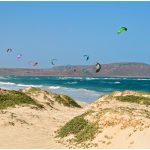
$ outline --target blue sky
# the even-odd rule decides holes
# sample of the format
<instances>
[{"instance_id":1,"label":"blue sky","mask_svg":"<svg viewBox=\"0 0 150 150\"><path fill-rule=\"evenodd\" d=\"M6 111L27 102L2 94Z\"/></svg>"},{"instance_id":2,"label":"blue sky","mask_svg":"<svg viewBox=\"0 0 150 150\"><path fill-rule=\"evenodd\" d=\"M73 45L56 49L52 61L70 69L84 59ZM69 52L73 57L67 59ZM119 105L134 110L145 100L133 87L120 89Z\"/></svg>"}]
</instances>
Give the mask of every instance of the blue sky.
<instances>
[{"instance_id":1,"label":"blue sky","mask_svg":"<svg viewBox=\"0 0 150 150\"><path fill-rule=\"evenodd\" d=\"M97 61L101 63L124 62L142 62L150 64L150 2L0 2L0 67L30 67L27 62L30 60L39 61L39 68L47 68L52 67L49 60L53 58L58 58L57 65L86 65L95 64ZM129 30L119 35L118 36L117 31L120 26L126 26ZM84 53L90 55L90 59L87 63L83 57ZM17 61L16 56L20 53L23 55L21 59ZM7 48L12 48L14 51L8 54L6 52Z\"/></svg>"}]
</instances>

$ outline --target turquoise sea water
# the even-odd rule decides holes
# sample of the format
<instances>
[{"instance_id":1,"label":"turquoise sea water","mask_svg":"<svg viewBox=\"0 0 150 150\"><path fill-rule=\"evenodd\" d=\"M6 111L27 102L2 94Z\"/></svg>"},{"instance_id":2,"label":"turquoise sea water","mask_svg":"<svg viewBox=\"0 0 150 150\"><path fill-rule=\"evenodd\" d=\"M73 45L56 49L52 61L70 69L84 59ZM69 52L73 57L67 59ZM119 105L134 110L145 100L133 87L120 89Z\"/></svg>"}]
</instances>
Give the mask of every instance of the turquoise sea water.
<instances>
[{"instance_id":1,"label":"turquoise sea water","mask_svg":"<svg viewBox=\"0 0 150 150\"><path fill-rule=\"evenodd\" d=\"M150 78L137 78L117 77L101 77L97 78L89 77L50 77L28 76L22 76L24 77L18 76L0 76L0 88L7 89L14 89L16 90L30 86L37 87L39 87L48 91L59 93L66 94L72 97L76 100L84 101L86 102L90 102L94 101L103 94L111 92L118 90L122 91L125 90L132 90L145 91L150 92Z\"/></svg>"}]
</instances>

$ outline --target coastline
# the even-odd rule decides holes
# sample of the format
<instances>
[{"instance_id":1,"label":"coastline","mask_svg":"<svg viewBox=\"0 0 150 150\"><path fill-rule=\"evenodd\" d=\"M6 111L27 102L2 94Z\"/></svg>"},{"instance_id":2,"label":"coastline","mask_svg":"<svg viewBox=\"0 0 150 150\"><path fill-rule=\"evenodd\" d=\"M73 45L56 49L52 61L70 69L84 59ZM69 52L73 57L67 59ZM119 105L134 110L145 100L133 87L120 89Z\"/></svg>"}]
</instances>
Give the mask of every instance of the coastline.
<instances>
[{"instance_id":1,"label":"coastline","mask_svg":"<svg viewBox=\"0 0 150 150\"><path fill-rule=\"evenodd\" d=\"M14 89L19 90L20 88L24 88L29 86L38 87L39 87L50 92L52 92L60 94L62 93L68 95L77 100L87 102L92 102L97 99L101 95L113 92L114 91L119 90L123 91L124 90L135 90L139 91L141 90L146 92L150 91L149 88L150 82L150 78L130 78L122 77L124 78L108 77L103 77L105 78L99 77L94 77L96 78L90 77L70 77L52 76L54 77L46 76L17 76L1 76L0 79L0 86L1 88L10 89Z\"/></svg>"}]
</instances>

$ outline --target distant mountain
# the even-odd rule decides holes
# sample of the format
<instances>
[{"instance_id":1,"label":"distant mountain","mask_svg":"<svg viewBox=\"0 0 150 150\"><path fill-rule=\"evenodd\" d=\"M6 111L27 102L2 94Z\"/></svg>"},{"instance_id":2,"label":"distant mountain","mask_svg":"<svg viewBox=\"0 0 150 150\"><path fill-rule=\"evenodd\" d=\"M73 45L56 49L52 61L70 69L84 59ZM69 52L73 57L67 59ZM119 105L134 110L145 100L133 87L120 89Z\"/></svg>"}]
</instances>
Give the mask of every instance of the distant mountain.
<instances>
[{"instance_id":1,"label":"distant mountain","mask_svg":"<svg viewBox=\"0 0 150 150\"><path fill-rule=\"evenodd\" d=\"M20 68L0 68L0 74L1 76L6 75L26 76L56 76L54 75L63 76L103 76L129 76L150 77L150 66L149 64L141 63L135 63L129 62L127 63L120 63L102 64L102 66L101 71L98 73L95 72L95 67L94 65L88 66L58 66L48 69L38 69Z\"/></svg>"}]
</instances>

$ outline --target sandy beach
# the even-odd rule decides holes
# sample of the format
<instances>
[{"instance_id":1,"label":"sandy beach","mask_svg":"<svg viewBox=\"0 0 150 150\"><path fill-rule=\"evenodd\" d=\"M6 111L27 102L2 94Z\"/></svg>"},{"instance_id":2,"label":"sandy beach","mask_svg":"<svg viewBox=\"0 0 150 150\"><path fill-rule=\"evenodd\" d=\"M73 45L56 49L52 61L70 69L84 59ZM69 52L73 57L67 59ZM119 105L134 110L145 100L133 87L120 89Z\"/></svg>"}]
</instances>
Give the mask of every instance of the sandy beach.
<instances>
[{"instance_id":1,"label":"sandy beach","mask_svg":"<svg viewBox=\"0 0 150 150\"><path fill-rule=\"evenodd\" d=\"M149 138L150 136L150 120L149 116L150 114L150 110L149 106L134 103L122 102L115 100L115 97L121 95L123 96L128 95L138 95L138 93L134 92L127 91L123 92L114 92L111 96L109 95L102 96L102 97L93 103L88 104L81 102L77 102L82 108L71 107L67 107L61 104L56 102L53 93L48 93L42 90L35 92L30 93L29 90L32 88L26 88L22 92L28 94L40 104L44 106L44 109L39 109L34 106L25 104L20 106L11 107L0 111L0 148L150 148ZM84 117L87 120L92 123L97 123L99 129L92 140L88 140L84 142L79 144L72 142L68 142L68 139L72 140L75 136L74 135L63 138L56 138L56 131L65 125L69 121L75 117L83 114L91 109L93 113L90 113ZM54 102L53 105L50 105L50 99ZM149 97L149 94L146 94L145 97Z\"/></svg>"},{"instance_id":2,"label":"sandy beach","mask_svg":"<svg viewBox=\"0 0 150 150\"><path fill-rule=\"evenodd\" d=\"M73 108L65 107L61 105L56 103L54 107L55 108L52 108L46 104L47 100L43 98L43 94L41 91L41 94L37 96L33 94L32 97L36 98L39 102L45 105L45 108L41 110L37 110L36 108L32 108L31 106L17 106L14 108L9 108L5 110L1 110L0 113L0 140L0 148L66 148L65 145L64 145L60 143L55 140L55 131L75 116L79 115L83 113L84 109L77 108ZM80 103L83 107L87 104L80 102Z\"/></svg>"},{"instance_id":3,"label":"sandy beach","mask_svg":"<svg viewBox=\"0 0 150 150\"><path fill-rule=\"evenodd\" d=\"M78 1L37 1L22 1L1 1L0 4L0 74L0 149L81 149L146 149L150 149L150 28L150 2L144 1L140 2L116 1Z\"/></svg>"}]
</instances>

